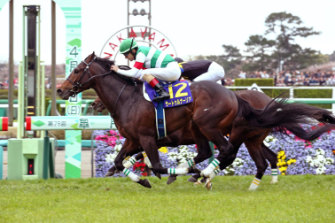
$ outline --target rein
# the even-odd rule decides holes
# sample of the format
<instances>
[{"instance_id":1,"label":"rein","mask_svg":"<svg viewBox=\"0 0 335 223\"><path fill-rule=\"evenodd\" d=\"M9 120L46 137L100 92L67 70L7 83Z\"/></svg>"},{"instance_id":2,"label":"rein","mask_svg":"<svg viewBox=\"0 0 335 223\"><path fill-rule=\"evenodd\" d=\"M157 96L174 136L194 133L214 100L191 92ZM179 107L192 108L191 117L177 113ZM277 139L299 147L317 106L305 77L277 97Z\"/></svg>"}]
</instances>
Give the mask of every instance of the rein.
<instances>
[{"instance_id":1,"label":"rein","mask_svg":"<svg viewBox=\"0 0 335 223\"><path fill-rule=\"evenodd\" d=\"M99 77L103 77L112 73L112 71L109 71L105 73L97 75L92 75L92 74L89 69L92 64L97 58L98 57L94 57L89 63L86 63L84 60L82 61L86 66L83 72L78 81L75 81L75 82L69 79L69 76L66 80L70 82L73 86L71 90L71 91L73 94L74 95L78 93L79 93L79 89L81 88L92 81L94 79ZM123 92L127 85L127 83L126 81L121 89L114 104L114 106L113 111L111 115L114 116L116 111L116 106ZM90 76L89 77L84 83L81 83L82 80L86 73ZM136 82L132 82L132 85L133 83L136 87ZM120 76L122 80L124 78ZM124 80L128 81L130 80L126 79Z\"/></svg>"},{"instance_id":2,"label":"rein","mask_svg":"<svg viewBox=\"0 0 335 223\"><path fill-rule=\"evenodd\" d=\"M98 57L94 57L93 60L88 63L87 64L84 60L82 61L86 66L86 68L85 68L83 73L79 79L79 80L74 82L68 78L66 80L72 84L73 86L71 90L71 91L73 94L74 95L78 93L79 93L79 89L84 86L90 82L94 79L100 77L105 76L111 73L113 71L110 71L106 73L93 76L90 71L89 69L91 65L97 58ZM87 73L89 76L88 80L87 80L83 83L81 83L81 81L85 75Z\"/></svg>"},{"instance_id":3,"label":"rein","mask_svg":"<svg viewBox=\"0 0 335 223\"><path fill-rule=\"evenodd\" d=\"M114 116L116 111L116 106L119 100L119 99L127 85L126 83L125 83L122 88L113 106L113 111L111 115L112 116Z\"/></svg>"},{"instance_id":4,"label":"rein","mask_svg":"<svg viewBox=\"0 0 335 223\"><path fill-rule=\"evenodd\" d=\"M82 84L80 85L83 86L84 86L91 81L96 78L108 75L113 72L111 71L101 74L93 76L92 76L86 81Z\"/></svg>"},{"instance_id":5,"label":"rein","mask_svg":"<svg viewBox=\"0 0 335 223\"><path fill-rule=\"evenodd\" d=\"M88 73L90 77L89 79L93 77L93 75L91 74L89 70L90 66L96 59L96 57L94 57L94 59L88 63L85 62L85 60L82 61L86 66L83 73L80 77L79 80L78 80L74 82L73 81L69 79L70 75L66 80L69 82L74 86L72 87L71 92L73 93L72 97L73 96L78 93L79 93L79 89L84 85L82 83L81 85L81 80L82 80L86 73ZM86 85L86 82L85 83Z\"/></svg>"}]
</instances>

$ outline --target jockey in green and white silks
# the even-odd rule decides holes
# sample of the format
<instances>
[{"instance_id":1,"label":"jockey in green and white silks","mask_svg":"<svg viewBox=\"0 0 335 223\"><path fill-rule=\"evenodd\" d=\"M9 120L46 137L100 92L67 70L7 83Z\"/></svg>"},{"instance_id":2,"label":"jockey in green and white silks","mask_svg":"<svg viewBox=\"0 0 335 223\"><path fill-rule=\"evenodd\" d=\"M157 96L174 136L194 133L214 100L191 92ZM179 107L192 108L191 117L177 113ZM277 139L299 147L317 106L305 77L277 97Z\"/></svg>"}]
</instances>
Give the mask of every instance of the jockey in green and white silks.
<instances>
[{"instance_id":1,"label":"jockey in green and white silks","mask_svg":"<svg viewBox=\"0 0 335 223\"><path fill-rule=\"evenodd\" d=\"M134 39L125 39L120 45L120 53L124 54L127 59L131 61L135 60L134 66L129 70L122 70L114 65L110 68L119 74L140 79L141 79L149 83L156 91L157 95L154 101L158 101L168 99L169 95L160 84L158 80L166 81L170 82L178 80L180 78L181 72L180 68L178 64L170 55L152 47L138 46Z\"/></svg>"}]
</instances>

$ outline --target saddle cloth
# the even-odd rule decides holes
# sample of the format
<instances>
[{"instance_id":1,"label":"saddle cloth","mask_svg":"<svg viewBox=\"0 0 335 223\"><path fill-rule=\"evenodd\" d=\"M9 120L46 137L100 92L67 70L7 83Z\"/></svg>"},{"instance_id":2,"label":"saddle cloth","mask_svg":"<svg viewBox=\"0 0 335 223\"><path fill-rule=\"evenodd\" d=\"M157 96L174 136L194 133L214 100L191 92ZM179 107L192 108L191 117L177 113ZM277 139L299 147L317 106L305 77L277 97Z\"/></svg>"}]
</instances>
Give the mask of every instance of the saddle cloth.
<instances>
[{"instance_id":1,"label":"saddle cloth","mask_svg":"<svg viewBox=\"0 0 335 223\"><path fill-rule=\"evenodd\" d=\"M170 83L166 84L162 84L162 85L166 91L170 93L170 99L167 99L163 101L163 106L164 108L168 108L180 106L185 105L192 102L194 100L193 99L189 84L187 81L177 81ZM143 95L146 100L154 102L153 103L156 108L158 103L151 100L156 97L155 96L156 92L155 91L149 84L145 82L143 86Z\"/></svg>"},{"instance_id":2,"label":"saddle cloth","mask_svg":"<svg viewBox=\"0 0 335 223\"><path fill-rule=\"evenodd\" d=\"M178 106L185 105L193 101L192 95L187 81L177 81L167 84L162 84L166 91L170 93L170 98L163 101L157 102L151 100L155 97L156 92L148 83L144 83L143 88L143 95L146 100L150 101L154 104L155 109L156 121L156 126L158 137L158 139L164 138L167 134L166 131L165 112L165 108L169 108Z\"/></svg>"}]
</instances>

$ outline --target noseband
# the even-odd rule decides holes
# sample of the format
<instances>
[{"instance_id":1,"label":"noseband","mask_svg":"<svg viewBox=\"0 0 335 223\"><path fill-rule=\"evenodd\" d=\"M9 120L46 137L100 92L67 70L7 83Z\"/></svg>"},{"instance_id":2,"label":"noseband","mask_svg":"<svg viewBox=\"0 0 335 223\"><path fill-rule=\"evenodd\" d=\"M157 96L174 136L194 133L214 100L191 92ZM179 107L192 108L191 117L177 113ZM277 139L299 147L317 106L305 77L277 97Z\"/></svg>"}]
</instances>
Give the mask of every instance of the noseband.
<instances>
[{"instance_id":1,"label":"noseband","mask_svg":"<svg viewBox=\"0 0 335 223\"><path fill-rule=\"evenodd\" d=\"M69 79L69 76L66 80L71 83L73 87L72 88L70 91L72 93L72 97L73 96L79 93L79 89L86 85L88 83L93 79L98 77L107 75L111 73L113 71L109 71L109 72L97 75L92 75L92 74L89 69L92 64L97 59L96 55L89 63L86 63L85 60L82 61L86 66L83 72L78 81L73 82L73 81ZM114 110L112 112L112 116L114 116L116 110L116 106L118 102L120 97L127 85L125 82L121 90L118 95L113 107L114 107ZM82 80L86 73L90 76L89 77L84 83L81 83Z\"/></svg>"},{"instance_id":2,"label":"noseband","mask_svg":"<svg viewBox=\"0 0 335 223\"><path fill-rule=\"evenodd\" d=\"M73 82L73 81L69 79L69 76L66 80L71 83L73 87L72 87L71 91L73 94L74 95L79 93L79 89L89 82L91 81L94 76L91 74L89 69L91 64L96 60L96 57L95 57L88 63L86 63L85 60L82 61L86 66L81 76L78 81ZM89 79L82 84L81 82L86 73L89 75Z\"/></svg>"}]
</instances>

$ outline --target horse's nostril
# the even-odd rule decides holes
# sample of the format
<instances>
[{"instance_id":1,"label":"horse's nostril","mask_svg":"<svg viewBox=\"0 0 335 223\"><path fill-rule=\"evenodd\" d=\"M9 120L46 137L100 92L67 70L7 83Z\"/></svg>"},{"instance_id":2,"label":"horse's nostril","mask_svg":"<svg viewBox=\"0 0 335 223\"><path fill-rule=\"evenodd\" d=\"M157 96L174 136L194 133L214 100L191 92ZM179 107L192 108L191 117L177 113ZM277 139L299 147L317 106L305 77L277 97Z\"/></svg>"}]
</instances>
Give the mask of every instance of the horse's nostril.
<instances>
[{"instance_id":1,"label":"horse's nostril","mask_svg":"<svg viewBox=\"0 0 335 223\"><path fill-rule=\"evenodd\" d=\"M62 92L62 90L61 89L57 89L57 94L59 94L59 96Z\"/></svg>"}]
</instances>

